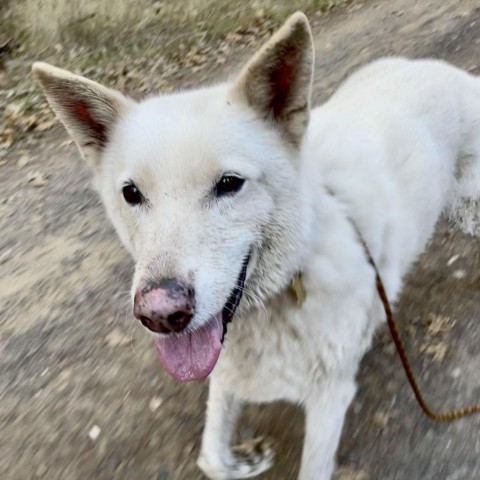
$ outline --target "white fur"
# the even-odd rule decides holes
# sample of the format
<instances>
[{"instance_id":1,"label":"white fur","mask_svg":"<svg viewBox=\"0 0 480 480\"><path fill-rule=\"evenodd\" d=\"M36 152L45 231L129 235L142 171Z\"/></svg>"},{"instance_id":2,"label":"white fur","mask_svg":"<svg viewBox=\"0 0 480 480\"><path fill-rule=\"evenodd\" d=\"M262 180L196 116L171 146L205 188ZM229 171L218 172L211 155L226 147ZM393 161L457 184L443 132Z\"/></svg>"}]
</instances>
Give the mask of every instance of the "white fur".
<instances>
[{"instance_id":1,"label":"white fur","mask_svg":"<svg viewBox=\"0 0 480 480\"><path fill-rule=\"evenodd\" d=\"M141 279L164 276L185 278L194 283L198 307L191 329L197 329L222 308L236 282L241 265L250 247L254 246L242 302L229 329L222 354L212 374L206 424L199 466L213 480L247 478L262 472L271 465L272 453L268 447L250 461L238 459L230 450L233 431L242 402L268 402L282 398L306 406L306 437L299 480L330 480L334 467L334 459L346 411L355 393L355 377L360 359L369 347L375 328L384 320L372 271L350 220L358 226L377 263L392 301L398 296L405 273L424 248L442 211L449 211L465 230L476 233L477 205L480 193L480 80L446 63L429 60L383 59L363 68L346 81L326 104L313 110L307 131L308 105L302 106L310 94L312 56L306 39L310 34L305 18L297 13L251 62L238 82L149 100L134 105L126 103L119 120L109 129L109 140L95 169L96 184L115 227L137 262L133 290ZM271 55L280 43L307 53L297 58L302 76L296 82L277 119L259 112L260 107L249 104L248 94L257 82L266 82L260 65L283 69ZM224 172L236 172L247 180L238 195L221 199L211 199L212 184ZM133 180L148 200L148 207L131 207L125 203L120 192L124 181ZM302 270L307 299L300 309L289 293L288 284L297 271ZM61 88L50 91L41 76L60 84L62 75L40 64L36 71L54 108ZM268 82L258 90L268 95Z\"/></svg>"}]
</instances>

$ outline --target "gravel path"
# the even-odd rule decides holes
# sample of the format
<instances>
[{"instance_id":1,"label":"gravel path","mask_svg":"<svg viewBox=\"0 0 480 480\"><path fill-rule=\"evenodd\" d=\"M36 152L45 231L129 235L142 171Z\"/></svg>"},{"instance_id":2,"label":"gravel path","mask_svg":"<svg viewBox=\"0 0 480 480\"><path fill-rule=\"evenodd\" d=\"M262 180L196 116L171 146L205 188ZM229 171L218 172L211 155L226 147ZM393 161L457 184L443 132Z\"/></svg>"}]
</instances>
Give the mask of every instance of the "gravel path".
<instances>
[{"instance_id":1,"label":"gravel path","mask_svg":"<svg viewBox=\"0 0 480 480\"><path fill-rule=\"evenodd\" d=\"M62 131L45 137L43 141L15 151L0 171L0 478L7 480L45 479L80 480L201 480L195 464L202 429L206 384L178 385L160 370L150 338L131 318L128 294L132 264L120 246L89 183L89 173ZM339 480L480 480L480 416L447 425L433 424L417 409L388 336L383 330L362 365L359 394L349 413L339 454ZM477 242L456 233L442 224L431 246L409 278L397 313L418 375L429 398L438 408L480 400L480 328L476 327L480 303L479 250ZM353 4L313 20L317 51L316 101L326 98L350 71L371 59L393 54L421 57L437 56L480 74L480 0L445 1L379 0ZM302 438L302 413L290 405L248 407L241 425L241 435L268 434L277 443L278 463L265 479L293 480L297 470ZM185 72L184 85L207 80Z\"/></svg>"}]
</instances>

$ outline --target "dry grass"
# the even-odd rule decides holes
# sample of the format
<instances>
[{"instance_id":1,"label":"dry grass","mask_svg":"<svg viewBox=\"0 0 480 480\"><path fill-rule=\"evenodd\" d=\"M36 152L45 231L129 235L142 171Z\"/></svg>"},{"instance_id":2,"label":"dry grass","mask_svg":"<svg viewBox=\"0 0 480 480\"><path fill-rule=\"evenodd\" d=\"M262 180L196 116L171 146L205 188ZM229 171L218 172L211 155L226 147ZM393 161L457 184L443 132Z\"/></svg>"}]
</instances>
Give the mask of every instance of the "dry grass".
<instances>
[{"instance_id":1,"label":"dry grass","mask_svg":"<svg viewBox=\"0 0 480 480\"><path fill-rule=\"evenodd\" d=\"M250 25L258 19L266 18L277 21L298 9L308 12L327 8L339 0L303 0L278 2L274 0L164 0L159 1L145 0L17 0L8 2L3 12L3 24L7 34L28 45L29 49L39 52L50 48L93 47L120 50L136 44L147 46L155 44L158 49L163 48L169 50L174 45L189 39L200 31L214 40L240 27Z\"/></svg>"},{"instance_id":2,"label":"dry grass","mask_svg":"<svg viewBox=\"0 0 480 480\"><path fill-rule=\"evenodd\" d=\"M41 134L55 123L50 110L31 77L30 71L32 60L43 60L84 75L126 92L141 96L154 91L166 92L178 88L178 78L187 75L194 79L203 70L203 76L214 67L231 60L231 56L245 48L254 48L294 11L301 10L308 14L326 10L335 5L349 0L298 0L282 2L271 0L0 0L0 33L13 40L14 47L7 62L7 70L0 73L0 121L6 127L0 130L0 157L19 140L32 138L32 134Z\"/></svg>"}]
</instances>

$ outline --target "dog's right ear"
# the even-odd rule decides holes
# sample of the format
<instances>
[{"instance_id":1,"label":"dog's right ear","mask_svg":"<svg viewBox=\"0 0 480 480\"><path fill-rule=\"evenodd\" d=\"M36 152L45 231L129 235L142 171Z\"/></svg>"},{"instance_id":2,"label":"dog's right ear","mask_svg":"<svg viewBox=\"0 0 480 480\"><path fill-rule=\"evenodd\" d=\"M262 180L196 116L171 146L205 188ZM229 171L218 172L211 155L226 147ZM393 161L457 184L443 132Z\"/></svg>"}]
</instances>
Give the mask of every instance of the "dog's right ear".
<instances>
[{"instance_id":1,"label":"dog's right ear","mask_svg":"<svg viewBox=\"0 0 480 480\"><path fill-rule=\"evenodd\" d=\"M117 91L106 88L95 82L45 63L36 62L32 69L35 76L42 88L51 107L75 141L83 157L91 166L96 167L100 163L101 154L109 140L113 126L117 123L121 116L134 102Z\"/></svg>"}]
</instances>

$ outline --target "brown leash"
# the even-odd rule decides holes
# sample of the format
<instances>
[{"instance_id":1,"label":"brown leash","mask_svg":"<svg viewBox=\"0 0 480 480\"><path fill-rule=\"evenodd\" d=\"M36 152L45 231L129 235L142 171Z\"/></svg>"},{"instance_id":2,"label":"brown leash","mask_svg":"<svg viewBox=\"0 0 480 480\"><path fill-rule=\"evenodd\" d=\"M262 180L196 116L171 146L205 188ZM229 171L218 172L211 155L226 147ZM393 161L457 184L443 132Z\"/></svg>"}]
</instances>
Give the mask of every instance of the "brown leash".
<instances>
[{"instance_id":1,"label":"brown leash","mask_svg":"<svg viewBox=\"0 0 480 480\"><path fill-rule=\"evenodd\" d=\"M391 335L399 355L408 380L415 395L416 399L424 413L432 420L446 422L453 421L476 413L480 413L480 404L473 405L451 411L441 412L436 412L431 409L427 403L419 387L414 374L404 345L400 337L399 333L385 289L379 272L366 243L355 224L351 219L351 222L364 249L366 256L376 275L376 285L378 293L383 305Z\"/></svg>"}]
</instances>

